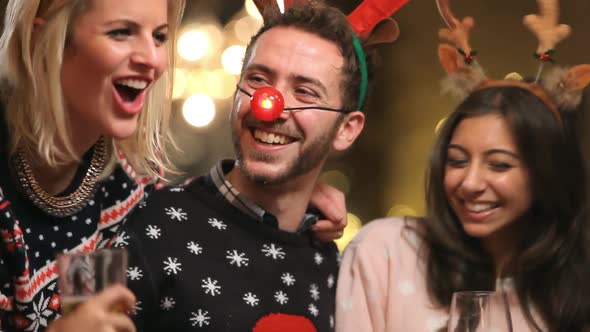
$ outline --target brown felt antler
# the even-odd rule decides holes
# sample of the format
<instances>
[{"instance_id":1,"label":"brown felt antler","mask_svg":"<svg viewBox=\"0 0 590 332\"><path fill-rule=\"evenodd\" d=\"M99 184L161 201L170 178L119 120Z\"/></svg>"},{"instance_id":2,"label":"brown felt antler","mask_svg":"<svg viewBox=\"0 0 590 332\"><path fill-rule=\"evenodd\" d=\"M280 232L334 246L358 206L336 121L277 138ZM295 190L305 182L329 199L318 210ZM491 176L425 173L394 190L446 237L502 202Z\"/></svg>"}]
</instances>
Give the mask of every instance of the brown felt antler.
<instances>
[{"instance_id":1,"label":"brown felt antler","mask_svg":"<svg viewBox=\"0 0 590 332\"><path fill-rule=\"evenodd\" d=\"M486 78L481 67L468 56L476 54L469 45L470 33L474 25L473 17L466 17L462 20L457 19L453 14L450 7L450 0L436 0L439 11L448 28L441 29L438 37L454 46L442 43L439 47L439 59L443 68L447 71L448 75L443 82L443 89L461 98L465 97L474 90L494 86L516 86L527 89L541 99L554 113L559 122L561 118L559 110L574 110L581 100L581 93L585 86L590 83L590 65L586 64L575 66L568 70L557 68L544 77L543 81L539 82L540 75L545 61L551 61L555 46L570 35L572 29L567 25L559 23L559 5L558 0L537 0L540 15L533 14L525 16L524 23L529 30L533 32L539 41L536 56L542 61L535 83L529 83L516 80L495 80Z\"/></svg>"},{"instance_id":2,"label":"brown felt antler","mask_svg":"<svg viewBox=\"0 0 590 332\"><path fill-rule=\"evenodd\" d=\"M262 16L267 9L267 8L271 8L274 10L279 11L279 8L277 3L276 0L253 0L257 8Z\"/></svg>"},{"instance_id":3,"label":"brown felt antler","mask_svg":"<svg viewBox=\"0 0 590 332\"><path fill-rule=\"evenodd\" d=\"M465 55L470 55L473 51L469 43L470 33L474 25L474 20L471 16L466 17L461 20L457 19L451 10L450 5L450 0L437 0L436 2L441 16L448 28L439 29L439 38L445 40L457 48L465 53Z\"/></svg>"},{"instance_id":4,"label":"brown felt antler","mask_svg":"<svg viewBox=\"0 0 590 332\"><path fill-rule=\"evenodd\" d=\"M540 60L550 59L550 56L557 44L568 37L571 32L570 26L563 24L559 24L559 9L558 0L537 0L538 5L539 7L540 15L531 14L525 16L523 21L525 26L536 36L539 42L537 53L539 57L546 56Z\"/></svg>"},{"instance_id":5,"label":"brown felt antler","mask_svg":"<svg viewBox=\"0 0 590 332\"><path fill-rule=\"evenodd\" d=\"M446 78L443 82L443 89L461 99L465 97L472 91L483 84L487 79L482 69L475 60L476 53L469 44L470 34L474 24L474 19L471 17L466 17L461 20L457 19L450 8L450 0L436 0L437 5L441 16L447 27L439 30L439 36L445 43L439 44L438 53L439 60L442 66L448 74Z\"/></svg>"},{"instance_id":6,"label":"brown felt antler","mask_svg":"<svg viewBox=\"0 0 590 332\"><path fill-rule=\"evenodd\" d=\"M523 20L524 24L539 40L539 44L535 56L539 58L542 62L537 75L537 82L540 78L540 74L543 69L543 61L553 61L552 57L557 44L565 39L571 34L571 30L570 26L563 24L559 24L559 5L558 0L537 0L540 15L531 14L525 16ZM573 67L567 70L562 68L556 68L546 75L544 77L542 84L545 89L559 108L563 110L574 110L581 100L582 89L590 82L590 65L586 64L581 64Z\"/></svg>"},{"instance_id":7,"label":"brown felt antler","mask_svg":"<svg viewBox=\"0 0 590 332\"><path fill-rule=\"evenodd\" d=\"M265 19L269 18L264 14L268 9L274 13L280 13L280 9L277 0L253 0L259 12L263 17ZM298 4L303 4L309 2L309 0L283 0L284 10L286 10L292 6Z\"/></svg>"}]
</instances>

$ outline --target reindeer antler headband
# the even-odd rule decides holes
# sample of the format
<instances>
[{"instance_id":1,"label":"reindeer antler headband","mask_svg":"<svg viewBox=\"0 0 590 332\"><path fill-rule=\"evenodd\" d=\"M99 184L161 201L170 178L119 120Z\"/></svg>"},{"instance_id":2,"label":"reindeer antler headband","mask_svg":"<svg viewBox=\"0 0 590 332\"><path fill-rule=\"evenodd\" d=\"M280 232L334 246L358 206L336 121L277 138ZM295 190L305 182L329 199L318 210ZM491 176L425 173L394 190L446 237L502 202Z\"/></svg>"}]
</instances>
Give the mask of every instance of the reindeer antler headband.
<instances>
[{"instance_id":1,"label":"reindeer antler headband","mask_svg":"<svg viewBox=\"0 0 590 332\"><path fill-rule=\"evenodd\" d=\"M560 121L559 109L573 109L580 103L582 89L590 82L590 65L578 65L568 70L560 69L555 70L540 81L540 77L545 63L554 61L555 46L570 35L572 29L567 25L559 24L559 9L558 0L537 0L540 15L531 14L524 17L524 24L537 38L540 42L534 56L541 62L534 83L528 83L516 80L494 80L486 77L481 67L475 59L477 52L472 49L469 43L470 33L475 23L473 17L466 17L460 20L455 17L450 8L450 0L436 0L439 11L448 28L439 29L439 37L448 43L439 45L439 61L448 74L445 85L445 89L462 98L475 90L492 86L519 86L530 91L546 103L554 112Z\"/></svg>"},{"instance_id":2,"label":"reindeer antler headband","mask_svg":"<svg viewBox=\"0 0 590 332\"><path fill-rule=\"evenodd\" d=\"M368 74L367 70L366 57L364 49L368 49L384 43L390 43L396 40L399 35L399 29L397 23L389 17L406 4L410 0L365 0L347 17L355 34L353 38L353 45L359 62L359 66L361 73L361 80L360 91L358 101L358 110L362 110L366 95L368 84ZM271 8L278 12L279 6L276 0L253 0L260 13L264 13L266 8ZM294 5L304 5L310 2L310 0L283 0L285 10Z\"/></svg>"}]
</instances>

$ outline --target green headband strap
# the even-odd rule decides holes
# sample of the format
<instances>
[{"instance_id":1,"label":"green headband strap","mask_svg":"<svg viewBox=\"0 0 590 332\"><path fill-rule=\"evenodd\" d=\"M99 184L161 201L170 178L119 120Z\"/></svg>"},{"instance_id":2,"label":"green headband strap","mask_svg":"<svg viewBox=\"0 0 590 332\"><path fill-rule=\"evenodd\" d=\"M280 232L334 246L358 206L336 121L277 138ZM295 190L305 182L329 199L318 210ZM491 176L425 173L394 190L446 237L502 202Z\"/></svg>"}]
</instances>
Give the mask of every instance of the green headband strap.
<instances>
[{"instance_id":1,"label":"green headband strap","mask_svg":"<svg viewBox=\"0 0 590 332\"><path fill-rule=\"evenodd\" d=\"M362 110L366 95L368 83L368 72L367 68L366 55L363 49L361 42L357 36L353 33L353 43L354 49L358 59L361 73L360 93L359 94L357 109L358 111L362 111Z\"/></svg>"}]
</instances>

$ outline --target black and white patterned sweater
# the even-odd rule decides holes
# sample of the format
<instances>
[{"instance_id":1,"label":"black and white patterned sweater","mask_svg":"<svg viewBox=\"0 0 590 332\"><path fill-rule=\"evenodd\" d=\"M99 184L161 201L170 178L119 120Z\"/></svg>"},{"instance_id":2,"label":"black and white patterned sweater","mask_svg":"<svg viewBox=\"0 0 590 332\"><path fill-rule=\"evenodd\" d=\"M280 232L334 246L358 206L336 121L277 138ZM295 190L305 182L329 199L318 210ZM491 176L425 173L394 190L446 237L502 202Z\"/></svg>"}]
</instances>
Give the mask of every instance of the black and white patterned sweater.
<instances>
[{"instance_id":1,"label":"black and white patterned sweater","mask_svg":"<svg viewBox=\"0 0 590 332\"><path fill-rule=\"evenodd\" d=\"M317 243L308 233L298 234L281 231L244 213L224 198L208 176L196 179L185 186L160 190L151 195L146 205L136 211L125 227L121 244L127 244L130 252L130 265L128 271L128 285L136 295L138 300L134 319L139 331L250 331L259 332L282 331L332 331L334 326L335 294L339 254L334 243Z\"/></svg>"}]
</instances>

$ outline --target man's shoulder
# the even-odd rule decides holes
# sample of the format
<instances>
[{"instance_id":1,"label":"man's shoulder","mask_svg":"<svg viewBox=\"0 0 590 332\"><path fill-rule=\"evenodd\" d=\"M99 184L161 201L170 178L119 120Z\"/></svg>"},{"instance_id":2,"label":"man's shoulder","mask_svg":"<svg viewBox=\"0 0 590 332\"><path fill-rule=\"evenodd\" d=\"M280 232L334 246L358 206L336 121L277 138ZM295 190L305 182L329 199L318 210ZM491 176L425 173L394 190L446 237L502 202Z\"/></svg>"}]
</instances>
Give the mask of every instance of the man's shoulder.
<instances>
[{"instance_id":1,"label":"man's shoulder","mask_svg":"<svg viewBox=\"0 0 590 332\"><path fill-rule=\"evenodd\" d=\"M192 177L180 183L171 184L157 188L148 195L143 206L149 210L160 206L164 203L189 201L193 202L202 200L208 196L213 196L214 193L207 184L204 176Z\"/></svg>"},{"instance_id":2,"label":"man's shoulder","mask_svg":"<svg viewBox=\"0 0 590 332\"><path fill-rule=\"evenodd\" d=\"M151 223L164 223L171 219L180 221L187 220L189 215L196 215L204 213L212 207L207 200L213 200L213 194L208 194L207 189L204 187L199 178L194 178L179 184L167 186L153 190L145 195L143 201L138 204L138 208L132 213L130 223L131 224L135 223L135 220L141 220L142 224L148 221Z\"/></svg>"}]
</instances>

